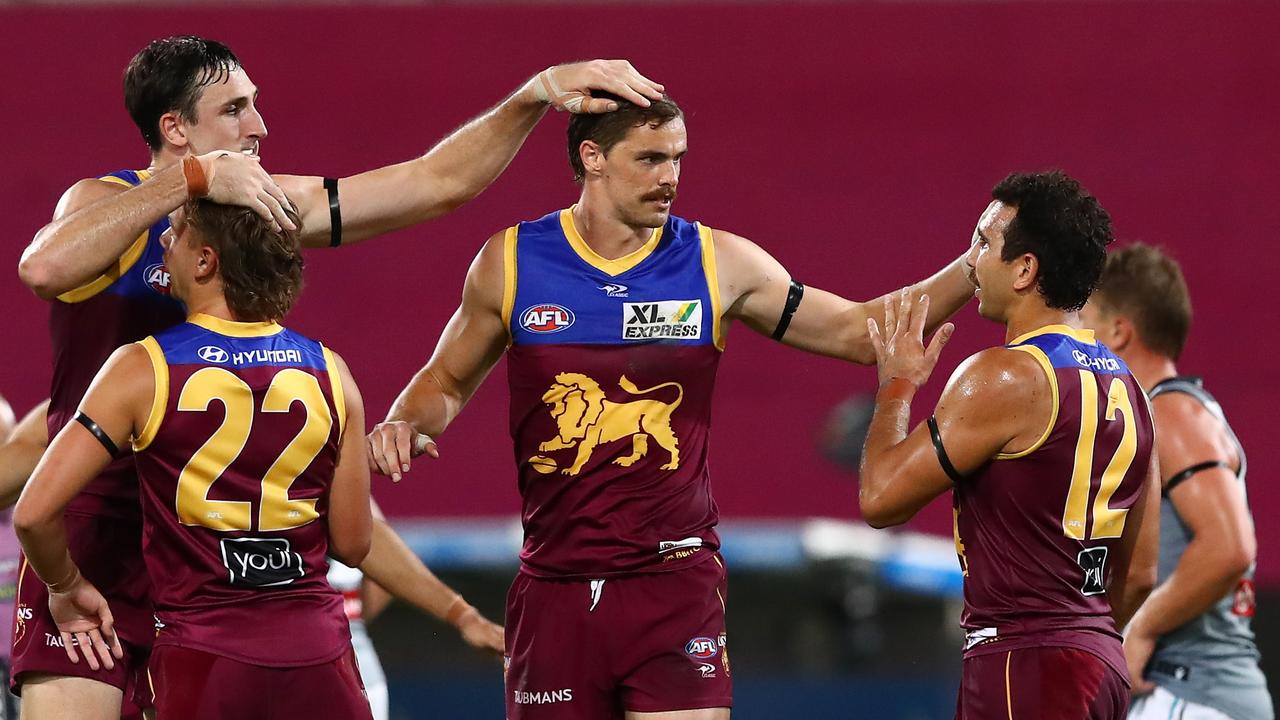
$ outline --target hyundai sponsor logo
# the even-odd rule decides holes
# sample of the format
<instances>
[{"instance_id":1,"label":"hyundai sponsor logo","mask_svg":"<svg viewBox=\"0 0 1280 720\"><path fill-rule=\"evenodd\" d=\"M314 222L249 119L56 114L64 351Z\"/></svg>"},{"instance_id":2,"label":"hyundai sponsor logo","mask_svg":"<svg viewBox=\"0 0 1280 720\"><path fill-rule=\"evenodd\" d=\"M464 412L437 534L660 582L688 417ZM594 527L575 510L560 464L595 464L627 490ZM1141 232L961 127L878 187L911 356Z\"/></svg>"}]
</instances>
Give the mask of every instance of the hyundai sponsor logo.
<instances>
[{"instance_id":1,"label":"hyundai sponsor logo","mask_svg":"<svg viewBox=\"0 0 1280 720\"><path fill-rule=\"evenodd\" d=\"M219 364L227 363L230 358L228 351L218 346L207 345L198 349L197 354L200 359L210 363Z\"/></svg>"}]
</instances>

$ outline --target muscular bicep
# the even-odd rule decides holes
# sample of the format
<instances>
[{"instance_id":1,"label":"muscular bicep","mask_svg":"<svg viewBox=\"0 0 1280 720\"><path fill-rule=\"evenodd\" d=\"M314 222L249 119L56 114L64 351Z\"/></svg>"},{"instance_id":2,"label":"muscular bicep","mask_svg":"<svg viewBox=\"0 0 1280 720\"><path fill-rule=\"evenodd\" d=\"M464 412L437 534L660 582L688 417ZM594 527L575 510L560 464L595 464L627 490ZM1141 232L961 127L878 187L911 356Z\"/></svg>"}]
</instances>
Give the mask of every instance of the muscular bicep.
<instances>
[{"instance_id":1,"label":"muscular bicep","mask_svg":"<svg viewBox=\"0 0 1280 720\"><path fill-rule=\"evenodd\" d=\"M1226 435L1220 421L1193 398L1179 393L1159 396L1152 404L1160 434L1157 445L1164 487L1178 514L1196 539L1206 539L1206 545L1221 553L1224 562L1235 566L1251 564L1256 547L1254 529L1242 486L1236 475L1237 451Z\"/></svg>"},{"instance_id":2,"label":"muscular bicep","mask_svg":"<svg viewBox=\"0 0 1280 720\"><path fill-rule=\"evenodd\" d=\"M447 324L429 361L414 377L393 406L388 419L407 420L422 432L436 434L442 432L476 391L501 357L510 339L503 314L504 272L504 233L490 239L474 260L466 278L462 302Z\"/></svg>"},{"instance_id":3,"label":"muscular bicep","mask_svg":"<svg viewBox=\"0 0 1280 720\"><path fill-rule=\"evenodd\" d=\"M130 439L140 434L150 412L155 385L149 357L141 347L131 344L118 349L108 360L93 381L78 410L95 424L108 442L104 442L80 422L70 421L56 436L39 462L22 496L21 503L27 505L28 511L47 516L61 509L113 459L106 445L124 448Z\"/></svg>"},{"instance_id":4,"label":"muscular bicep","mask_svg":"<svg viewBox=\"0 0 1280 720\"><path fill-rule=\"evenodd\" d=\"M867 306L814 287L804 286L797 305L794 301L791 275L774 257L751 241L728 232L713 230L720 291L727 319L740 321L759 334L773 337L789 308L789 297L793 300L781 339L784 344L817 354L868 364L874 362L874 355L868 337L866 325Z\"/></svg>"}]
</instances>

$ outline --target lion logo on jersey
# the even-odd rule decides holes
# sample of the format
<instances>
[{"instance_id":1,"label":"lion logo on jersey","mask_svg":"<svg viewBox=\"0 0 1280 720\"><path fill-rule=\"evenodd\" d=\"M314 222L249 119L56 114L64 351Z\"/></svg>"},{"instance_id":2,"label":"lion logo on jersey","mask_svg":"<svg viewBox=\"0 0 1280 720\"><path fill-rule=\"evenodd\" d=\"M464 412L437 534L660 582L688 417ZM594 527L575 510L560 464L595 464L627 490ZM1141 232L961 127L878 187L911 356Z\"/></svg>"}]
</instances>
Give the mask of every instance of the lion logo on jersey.
<instances>
[{"instance_id":1,"label":"lion logo on jersey","mask_svg":"<svg viewBox=\"0 0 1280 720\"><path fill-rule=\"evenodd\" d=\"M673 402L667 403L653 399L640 399L619 403L608 400L597 381L581 373L561 373L556 375L556 383L541 397L551 408L551 413L557 425L557 436L539 445L539 452L545 452L577 448L574 464L560 472L572 476L579 474L598 445L631 437L632 451L629 455L615 459L612 463L627 468L648 454L650 437L670 455L670 460L660 467L664 470L673 470L679 467L678 440L670 424L671 416L683 400L683 387L677 382L668 382L641 390L623 375L618 386L631 395L645 395L667 387L676 387L677 395ZM529 459L531 465L540 472L548 473L555 469L554 461L539 455Z\"/></svg>"}]
</instances>

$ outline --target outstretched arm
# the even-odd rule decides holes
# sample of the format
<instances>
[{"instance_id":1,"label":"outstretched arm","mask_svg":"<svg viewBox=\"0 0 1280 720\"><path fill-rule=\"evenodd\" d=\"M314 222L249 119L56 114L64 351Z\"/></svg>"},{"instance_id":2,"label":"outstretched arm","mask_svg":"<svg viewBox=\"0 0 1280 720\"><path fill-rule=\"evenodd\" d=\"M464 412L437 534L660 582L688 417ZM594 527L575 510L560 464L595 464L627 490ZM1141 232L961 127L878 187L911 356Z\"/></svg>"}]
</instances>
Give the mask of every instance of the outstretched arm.
<instances>
[{"instance_id":1,"label":"outstretched arm","mask_svg":"<svg viewBox=\"0 0 1280 720\"><path fill-rule=\"evenodd\" d=\"M147 352L135 343L118 349L101 369L81 402L80 411L94 422L107 439L105 443L79 422L69 422L53 441L34 472L15 509L13 519L14 528L33 571L49 586L50 611L62 634L63 647L73 662L78 662L77 652L82 653L92 669L98 669L98 657L107 668L113 667L112 655L122 657L119 641L112 631L112 616L104 598L90 582L84 578L70 556L63 517L66 506L114 457L106 448L107 443L120 447L145 426L155 390L154 377Z\"/></svg>"},{"instance_id":2,"label":"outstretched arm","mask_svg":"<svg viewBox=\"0 0 1280 720\"><path fill-rule=\"evenodd\" d=\"M759 333L770 337L778 326L787 303L792 277L778 261L756 244L734 234L716 230L714 234L721 293L729 318L740 320ZM868 365L876 360L866 325L868 317L883 323L887 305L898 297L896 291L866 302L855 302L816 288L806 287L782 339L784 343L806 351ZM962 255L928 278L905 289L915 294L926 293L931 299L924 327L925 334L931 334L973 296L974 287L969 279L969 269Z\"/></svg>"},{"instance_id":3,"label":"outstretched arm","mask_svg":"<svg viewBox=\"0 0 1280 720\"><path fill-rule=\"evenodd\" d=\"M151 179L131 188L115 181L92 178L79 181L64 193L55 211L53 220L38 231L19 262L20 279L38 296L48 300L85 285L113 269L134 242L154 224L180 207L192 196L181 163L157 172ZM249 207L265 218L292 227L281 207L286 197L254 157L219 150L195 158L205 178L210 200Z\"/></svg>"},{"instance_id":4,"label":"outstretched arm","mask_svg":"<svg viewBox=\"0 0 1280 720\"><path fill-rule=\"evenodd\" d=\"M437 578L395 532L375 504L375 517L372 549L360 568L366 574L366 582L371 581L394 597L409 603L426 613L457 628L465 642L474 647L499 655L504 652L503 628L486 619L458 593ZM366 607L366 617L375 608Z\"/></svg>"},{"instance_id":5,"label":"outstretched arm","mask_svg":"<svg viewBox=\"0 0 1280 720\"><path fill-rule=\"evenodd\" d=\"M370 469L398 481L403 472L408 472L412 458L425 453L438 457L433 437L442 433L467 403L504 352L509 336L502 315L504 276L504 233L499 233L488 241L471 265L465 283L462 303L447 325L430 360L413 378L393 404L386 421L377 425L368 437Z\"/></svg>"},{"instance_id":6,"label":"outstretched arm","mask_svg":"<svg viewBox=\"0 0 1280 720\"><path fill-rule=\"evenodd\" d=\"M625 60L598 60L552 67L527 81L523 86L498 104L460 127L419 158L341 179L338 184L342 222L341 237L344 245L432 219L453 210L478 195L502 173L551 104L581 112L605 112L617 108L612 101L589 98L592 91L605 91L644 106L662 97L662 86L643 77ZM302 211L304 245L323 246L331 242L330 202L321 177L280 176L276 177ZM545 92L547 80L561 93L553 97Z\"/></svg>"},{"instance_id":7,"label":"outstretched arm","mask_svg":"<svg viewBox=\"0 0 1280 720\"><path fill-rule=\"evenodd\" d=\"M18 424L6 442L0 445L0 508L8 508L15 503L48 445L47 412L49 401L45 400L30 411Z\"/></svg>"}]
</instances>

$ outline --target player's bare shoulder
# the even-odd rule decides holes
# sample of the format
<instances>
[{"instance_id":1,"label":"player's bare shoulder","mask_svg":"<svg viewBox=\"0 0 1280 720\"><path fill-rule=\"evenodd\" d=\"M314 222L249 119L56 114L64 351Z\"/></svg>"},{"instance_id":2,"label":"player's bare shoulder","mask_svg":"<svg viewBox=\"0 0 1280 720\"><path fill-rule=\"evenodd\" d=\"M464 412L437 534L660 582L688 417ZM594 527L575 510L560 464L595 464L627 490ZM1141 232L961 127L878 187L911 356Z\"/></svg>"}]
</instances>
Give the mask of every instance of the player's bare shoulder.
<instances>
[{"instance_id":1,"label":"player's bare shoulder","mask_svg":"<svg viewBox=\"0 0 1280 720\"><path fill-rule=\"evenodd\" d=\"M1150 403L1154 422L1159 429L1159 449L1162 465L1169 464L1168 470L1176 472L1178 467L1184 467L1205 460L1220 460L1235 468L1239 464L1238 451L1224 423L1197 398L1183 392L1170 392L1157 395Z\"/></svg>"},{"instance_id":2,"label":"player's bare shoulder","mask_svg":"<svg viewBox=\"0 0 1280 720\"><path fill-rule=\"evenodd\" d=\"M961 363L950 378L938 405L936 416L944 428L953 424L985 426L1001 439L1004 453L1020 452L1034 445L1041 436L1055 414L1052 383L1046 370L1037 359L1028 353L1005 347L995 347L978 352Z\"/></svg>"},{"instance_id":3,"label":"player's bare shoulder","mask_svg":"<svg viewBox=\"0 0 1280 720\"><path fill-rule=\"evenodd\" d=\"M740 235L722 229L712 229L711 233L720 292L723 305L731 316L739 314L744 300L752 293L774 282L789 282L790 276L782 265L758 244Z\"/></svg>"},{"instance_id":4,"label":"player's bare shoulder","mask_svg":"<svg viewBox=\"0 0 1280 720\"><path fill-rule=\"evenodd\" d=\"M125 184L110 181L100 178L85 178L75 183L64 192L55 208L54 220L62 219L78 211L103 200L123 193L131 189Z\"/></svg>"}]
</instances>

